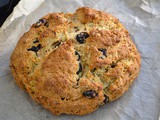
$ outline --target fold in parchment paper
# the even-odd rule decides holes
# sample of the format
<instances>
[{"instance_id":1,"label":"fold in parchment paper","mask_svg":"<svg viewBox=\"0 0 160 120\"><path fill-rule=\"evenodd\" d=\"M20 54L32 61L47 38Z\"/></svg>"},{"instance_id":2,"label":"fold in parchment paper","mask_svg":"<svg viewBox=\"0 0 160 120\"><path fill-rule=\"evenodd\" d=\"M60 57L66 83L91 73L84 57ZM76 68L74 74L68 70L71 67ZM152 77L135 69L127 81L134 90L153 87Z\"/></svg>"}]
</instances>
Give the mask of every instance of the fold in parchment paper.
<instances>
[{"instance_id":1,"label":"fold in parchment paper","mask_svg":"<svg viewBox=\"0 0 160 120\"><path fill-rule=\"evenodd\" d=\"M43 0L21 0L18 4L14 9L12 13L4 23L2 27L1 28L1 32L3 30L8 26L17 18L21 17L23 15L27 16L28 15L33 11L43 2L45 1Z\"/></svg>"},{"instance_id":2,"label":"fold in parchment paper","mask_svg":"<svg viewBox=\"0 0 160 120\"><path fill-rule=\"evenodd\" d=\"M15 9L12 15L7 19L6 23L2 26L0 34L0 120L158 120L160 112L160 1L158 0L114 0L110 1L104 0L44 0L23 0ZM96 111L88 115L84 116L62 115L57 117L53 115L49 112L33 101L26 92L22 91L16 84L11 74L9 67L9 59L12 52L17 42L24 32L28 31L31 25L44 15L50 12L74 12L77 8L82 6L86 6L111 13L119 19L129 31L132 37L134 42L139 50L142 58L142 64L141 71L139 76L128 91L119 99L113 102L106 105L102 106Z\"/></svg>"}]
</instances>

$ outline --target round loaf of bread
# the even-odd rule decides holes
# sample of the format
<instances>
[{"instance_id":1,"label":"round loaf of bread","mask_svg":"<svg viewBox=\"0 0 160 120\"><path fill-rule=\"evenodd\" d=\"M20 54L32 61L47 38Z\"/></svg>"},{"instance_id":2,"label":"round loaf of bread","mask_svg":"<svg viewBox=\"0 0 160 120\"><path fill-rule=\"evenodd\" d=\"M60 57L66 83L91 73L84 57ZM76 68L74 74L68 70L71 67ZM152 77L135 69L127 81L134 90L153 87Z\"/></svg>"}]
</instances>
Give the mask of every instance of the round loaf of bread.
<instances>
[{"instance_id":1,"label":"round loaf of bread","mask_svg":"<svg viewBox=\"0 0 160 120\"><path fill-rule=\"evenodd\" d=\"M128 32L120 22L118 19L107 13L96 10L87 7L83 7L76 10L76 12L72 14L68 13L51 13L43 17L30 28L30 30L23 35L18 42L16 47L13 52L10 59L10 65L14 78L19 86L27 91L31 97L45 108L49 110L55 115L66 114L84 115L95 111L99 106L115 100L124 94L137 76L140 70L141 61L140 56L135 45L134 45Z\"/></svg>"}]
</instances>

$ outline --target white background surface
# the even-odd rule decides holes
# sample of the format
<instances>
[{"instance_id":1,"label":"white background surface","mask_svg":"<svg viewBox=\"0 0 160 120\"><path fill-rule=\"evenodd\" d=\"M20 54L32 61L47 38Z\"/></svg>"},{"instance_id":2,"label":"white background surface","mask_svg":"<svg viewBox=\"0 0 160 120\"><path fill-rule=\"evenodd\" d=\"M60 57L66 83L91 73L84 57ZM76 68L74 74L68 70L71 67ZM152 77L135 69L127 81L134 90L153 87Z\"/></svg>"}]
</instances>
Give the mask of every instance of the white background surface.
<instances>
[{"instance_id":1,"label":"white background surface","mask_svg":"<svg viewBox=\"0 0 160 120\"><path fill-rule=\"evenodd\" d=\"M14 12L7 20L5 24L1 29L0 36L0 120L158 120L160 111L160 0L115 0L110 1L104 0L46 0L45 2L42 0L38 1L38 0L32 1L34 0L23 0L18 7L16 7ZM51 114L51 113L44 109L36 103L32 101L28 94L20 89L16 84L11 74L9 67L9 59L12 52L17 42L24 32L28 31L31 25L37 21L41 17L49 12L74 12L79 6L86 6L111 13L119 19L125 26L133 37L133 40L137 46L140 52L142 59L142 65L140 75L131 87L128 92L124 94L124 96L117 100L113 102L106 105L102 106L96 111L89 115L83 116L62 115L57 117Z\"/></svg>"}]
</instances>

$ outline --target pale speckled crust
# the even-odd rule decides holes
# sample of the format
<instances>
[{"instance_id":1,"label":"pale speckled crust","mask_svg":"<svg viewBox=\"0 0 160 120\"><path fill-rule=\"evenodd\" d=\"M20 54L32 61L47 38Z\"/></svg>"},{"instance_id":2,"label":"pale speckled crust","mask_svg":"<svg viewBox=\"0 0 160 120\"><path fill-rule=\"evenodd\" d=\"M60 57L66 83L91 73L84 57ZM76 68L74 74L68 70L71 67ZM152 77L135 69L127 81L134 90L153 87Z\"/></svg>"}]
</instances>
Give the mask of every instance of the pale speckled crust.
<instances>
[{"instance_id":1,"label":"pale speckled crust","mask_svg":"<svg viewBox=\"0 0 160 120\"><path fill-rule=\"evenodd\" d=\"M33 99L56 115L63 114L69 114L84 115L92 112L97 109L100 105L104 104L105 99L104 95L108 97L110 102L120 97L129 87L135 78L137 77L140 70L141 61L140 56L127 31L120 22L116 18L109 14L86 7L81 7L73 14L55 13L51 13L43 17L49 24L47 28L44 24L36 28L36 24L33 24L30 30L21 37L17 45L10 58L10 65L14 78L19 86L27 91ZM89 35L85 43L81 44L76 40L76 35L82 32L87 32ZM87 98L83 93L90 90L94 90L98 95L93 98ZM42 47L36 52L27 50L33 46L37 47L40 43ZM79 69L79 63L82 65L82 71L80 74L76 74ZM76 54L75 56L75 51L79 52L80 58L79 62ZM106 49L106 55L103 55L103 53L100 49ZM33 43L37 38L38 42Z\"/></svg>"}]
</instances>

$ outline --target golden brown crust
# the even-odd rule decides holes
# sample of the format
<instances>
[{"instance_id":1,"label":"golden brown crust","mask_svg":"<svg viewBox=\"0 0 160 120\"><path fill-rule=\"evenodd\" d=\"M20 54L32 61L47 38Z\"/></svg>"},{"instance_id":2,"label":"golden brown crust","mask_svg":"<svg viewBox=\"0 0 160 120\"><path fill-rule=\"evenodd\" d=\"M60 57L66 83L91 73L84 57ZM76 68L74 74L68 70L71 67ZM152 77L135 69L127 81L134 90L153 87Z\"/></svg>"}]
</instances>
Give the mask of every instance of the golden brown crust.
<instances>
[{"instance_id":1,"label":"golden brown crust","mask_svg":"<svg viewBox=\"0 0 160 120\"><path fill-rule=\"evenodd\" d=\"M14 77L17 83L29 93L32 98L56 115L63 114L71 114L84 115L92 112L98 108L101 105L107 102L110 102L120 97L126 91L137 76L140 70L141 61L140 56L126 29L123 26L116 18L109 14L86 7L81 7L73 14L55 13L51 13L45 16L37 23L32 25L30 30L22 36L11 56L10 61L10 66ZM79 41L83 39L85 41Z\"/></svg>"}]
</instances>

